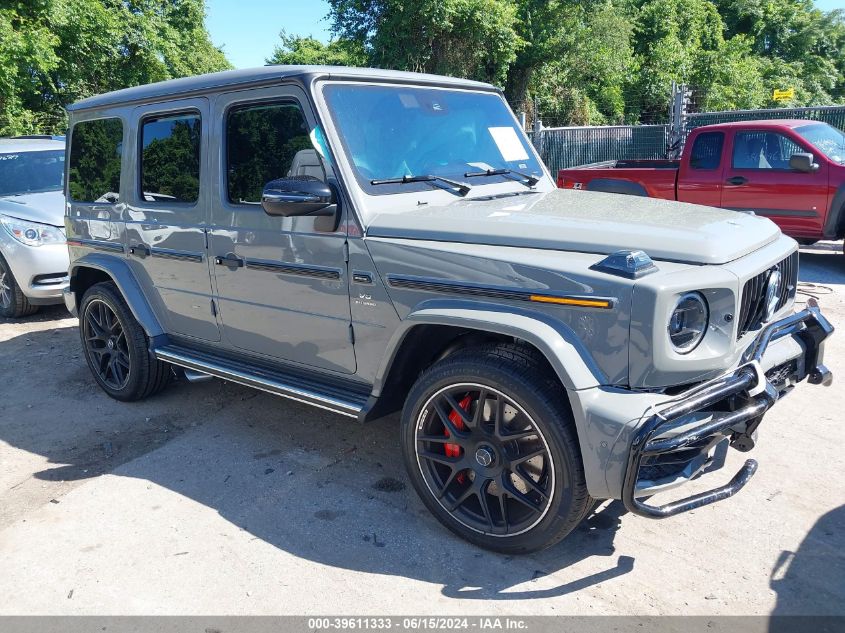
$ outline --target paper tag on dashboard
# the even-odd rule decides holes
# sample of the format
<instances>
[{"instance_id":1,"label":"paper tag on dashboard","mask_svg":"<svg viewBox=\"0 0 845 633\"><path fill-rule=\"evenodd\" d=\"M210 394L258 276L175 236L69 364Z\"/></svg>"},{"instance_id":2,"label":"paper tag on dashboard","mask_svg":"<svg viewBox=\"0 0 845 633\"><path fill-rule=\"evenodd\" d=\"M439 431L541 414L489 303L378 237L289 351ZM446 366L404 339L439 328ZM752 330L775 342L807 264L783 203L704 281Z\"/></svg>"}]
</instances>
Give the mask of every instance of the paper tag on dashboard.
<instances>
[{"instance_id":1,"label":"paper tag on dashboard","mask_svg":"<svg viewBox=\"0 0 845 633\"><path fill-rule=\"evenodd\" d=\"M521 160L527 160L529 157L522 144L517 134L516 130L512 127L490 127L488 129L502 156L506 162L511 162Z\"/></svg>"}]
</instances>

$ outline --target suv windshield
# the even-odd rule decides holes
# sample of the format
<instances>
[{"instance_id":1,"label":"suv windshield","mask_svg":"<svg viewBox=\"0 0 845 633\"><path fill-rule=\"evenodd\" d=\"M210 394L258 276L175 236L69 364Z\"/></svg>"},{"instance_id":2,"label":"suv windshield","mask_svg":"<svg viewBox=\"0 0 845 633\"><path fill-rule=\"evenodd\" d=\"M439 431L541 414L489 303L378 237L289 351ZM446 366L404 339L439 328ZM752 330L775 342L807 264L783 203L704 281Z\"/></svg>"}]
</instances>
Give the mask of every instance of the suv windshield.
<instances>
[{"instance_id":1,"label":"suv windshield","mask_svg":"<svg viewBox=\"0 0 845 633\"><path fill-rule=\"evenodd\" d=\"M29 151L13 153L0 153L0 196L4 196L51 191L61 191L63 186L65 150L52 150L50 151Z\"/></svg>"},{"instance_id":2,"label":"suv windshield","mask_svg":"<svg viewBox=\"0 0 845 633\"><path fill-rule=\"evenodd\" d=\"M510 111L499 95L491 93L402 86L384 86L331 84L324 87L324 95L345 151L353 166L357 180L368 193L378 194L431 189L430 183L408 181L373 187L373 182L407 177L438 176L467 183L467 174L474 174L472 186L495 182L514 181L510 171L542 177L542 169L518 128ZM477 174L488 170L499 172L487 174Z\"/></svg>"},{"instance_id":3,"label":"suv windshield","mask_svg":"<svg viewBox=\"0 0 845 633\"><path fill-rule=\"evenodd\" d=\"M795 128L795 132L815 147L830 159L840 164L845 164L845 134L839 130L827 124L819 123Z\"/></svg>"}]
</instances>

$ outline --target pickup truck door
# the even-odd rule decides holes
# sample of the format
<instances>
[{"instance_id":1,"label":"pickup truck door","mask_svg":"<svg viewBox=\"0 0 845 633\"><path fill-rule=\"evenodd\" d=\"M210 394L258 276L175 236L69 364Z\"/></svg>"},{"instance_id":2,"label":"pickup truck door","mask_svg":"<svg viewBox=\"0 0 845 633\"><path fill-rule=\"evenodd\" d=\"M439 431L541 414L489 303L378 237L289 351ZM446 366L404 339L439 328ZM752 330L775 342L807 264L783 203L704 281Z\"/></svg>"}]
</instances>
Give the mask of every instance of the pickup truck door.
<instances>
[{"instance_id":1,"label":"pickup truck door","mask_svg":"<svg viewBox=\"0 0 845 633\"><path fill-rule=\"evenodd\" d=\"M791 135L770 129L734 131L730 162L726 161L721 207L744 211L753 211L759 215L768 217L778 224L785 233L794 236L818 237L822 231L827 199L827 167L822 160L818 171L808 173L795 171L789 168L789 161L792 154L802 152L812 153L818 158L818 152Z\"/></svg>"},{"instance_id":2,"label":"pickup truck door","mask_svg":"<svg viewBox=\"0 0 845 633\"><path fill-rule=\"evenodd\" d=\"M236 91L219 95L211 106L220 141L212 160L217 181L211 207L212 224L209 243L223 342L234 349L278 360L351 375L357 369L352 341L345 223L335 226L331 217L273 217L265 213L259 201L264 185L271 180L289 177L327 179L327 165L314 148L308 133L317 126L305 94L291 85L271 88Z\"/></svg>"},{"instance_id":3,"label":"pickup truck door","mask_svg":"<svg viewBox=\"0 0 845 633\"><path fill-rule=\"evenodd\" d=\"M687 146L690 150L684 152L677 178L677 200L696 204L712 206L720 206L721 200L723 178L722 174L725 161L725 133L721 131L693 133L694 137Z\"/></svg>"}]
</instances>

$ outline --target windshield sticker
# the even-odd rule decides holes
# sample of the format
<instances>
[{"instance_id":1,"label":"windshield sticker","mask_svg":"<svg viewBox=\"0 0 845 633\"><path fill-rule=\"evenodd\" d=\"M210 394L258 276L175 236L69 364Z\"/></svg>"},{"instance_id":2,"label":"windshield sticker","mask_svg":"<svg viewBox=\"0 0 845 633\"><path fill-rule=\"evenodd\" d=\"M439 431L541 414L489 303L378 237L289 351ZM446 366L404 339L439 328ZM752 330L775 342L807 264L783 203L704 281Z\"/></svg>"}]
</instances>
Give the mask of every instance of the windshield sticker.
<instances>
[{"instance_id":1,"label":"windshield sticker","mask_svg":"<svg viewBox=\"0 0 845 633\"><path fill-rule=\"evenodd\" d=\"M489 127L488 129L502 156L506 162L510 162L522 160L527 160L529 157L518 136L514 127Z\"/></svg>"}]
</instances>

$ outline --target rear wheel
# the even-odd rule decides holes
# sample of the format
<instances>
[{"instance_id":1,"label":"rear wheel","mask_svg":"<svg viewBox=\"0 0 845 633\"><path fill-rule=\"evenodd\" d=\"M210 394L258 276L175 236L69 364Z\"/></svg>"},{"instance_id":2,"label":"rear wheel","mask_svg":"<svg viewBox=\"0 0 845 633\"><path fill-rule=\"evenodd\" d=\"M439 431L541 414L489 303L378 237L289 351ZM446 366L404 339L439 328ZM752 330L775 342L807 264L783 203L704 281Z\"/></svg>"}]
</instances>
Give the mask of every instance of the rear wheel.
<instances>
[{"instance_id":1,"label":"rear wheel","mask_svg":"<svg viewBox=\"0 0 845 633\"><path fill-rule=\"evenodd\" d=\"M171 375L170 365L154 358L149 351L149 340L114 284L109 281L93 285L85 294L80 307L80 334L87 363L99 385L111 397L124 401L140 400L162 390L167 384Z\"/></svg>"},{"instance_id":2,"label":"rear wheel","mask_svg":"<svg viewBox=\"0 0 845 633\"><path fill-rule=\"evenodd\" d=\"M402 451L413 485L427 507L448 529L479 546L505 553L525 553L547 547L563 539L581 521L591 503L586 487L574 424L560 384L549 373L544 361L530 350L514 345L496 345L467 349L445 359L425 372L411 390L402 415Z\"/></svg>"},{"instance_id":3,"label":"rear wheel","mask_svg":"<svg viewBox=\"0 0 845 633\"><path fill-rule=\"evenodd\" d=\"M32 305L22 291L5 259L0 255L0 316L7 318L19 318L31 315L38 311L38 306Z\"/></svg>"}]
</instances>

